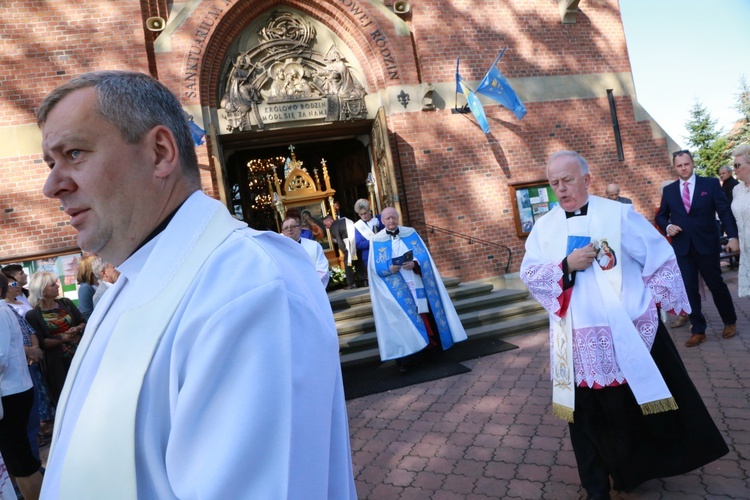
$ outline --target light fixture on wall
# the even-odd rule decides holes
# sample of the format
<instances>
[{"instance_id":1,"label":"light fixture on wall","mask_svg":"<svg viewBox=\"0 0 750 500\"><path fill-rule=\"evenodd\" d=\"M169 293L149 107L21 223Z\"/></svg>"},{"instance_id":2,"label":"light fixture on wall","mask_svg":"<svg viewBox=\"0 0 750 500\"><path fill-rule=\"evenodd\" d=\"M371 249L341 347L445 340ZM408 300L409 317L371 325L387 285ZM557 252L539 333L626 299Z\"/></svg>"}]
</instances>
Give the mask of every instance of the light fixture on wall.
<instances>
[{"instance_id":1,"label":"light fixture on wall","mask_svg":"<svg viewBox=\"0 0 750 500\"><path fill-rule=\"evenodd\" d=\"M146 20L146 28L150 31L156 32L160 32L164 30L166 25L165 19L158 17L151 17Z\"/></svg>"},{"instance_id":2,"label":"light fixture on wall","mask_svg":"<svg viewBox=\"0 0 750 500\"><path fill-rule=\"evenodd\" d=\"M410 3L406 0L396 0L393 4L393 9L396 14L403 15L409 12L411 8Z\"/></svg>"}]
</instances>

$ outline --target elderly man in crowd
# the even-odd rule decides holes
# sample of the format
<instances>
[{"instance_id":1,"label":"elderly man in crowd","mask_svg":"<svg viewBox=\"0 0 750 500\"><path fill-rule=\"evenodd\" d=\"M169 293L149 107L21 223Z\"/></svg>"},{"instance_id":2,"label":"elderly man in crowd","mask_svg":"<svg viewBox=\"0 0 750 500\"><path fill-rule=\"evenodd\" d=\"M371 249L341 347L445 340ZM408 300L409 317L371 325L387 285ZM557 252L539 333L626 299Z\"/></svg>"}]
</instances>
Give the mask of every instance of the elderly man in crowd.
<instances>
[{"instance_id":1,"label":"elderly man in crowd","mask_svg":"<svg viewBox=\"0 0 750 500\"><path fill-rule=\"evenodd\" d=\"M405 373L409 368L409 361L404 358L430 347L438 352L449 348L456 342L465 340L467 336L432 258L423 241L414 229L399 225L399 215L395 208L388 207L380 214L386 229L373 235L368 261L371 297L381 360L396 359L400 372Z\"/></svg>"},{"instance_id":2,"label":"elderly man in crowd","mask_svg":"<svg viewBox=\"0 0 750 500\"><path fill-rule=\"evenodd\" d=\"M571 150L554 153L547 164L547 177L560 204L537 222L528 238L520 275L533 295L550 312L551 372L553 383L553 414L567 421L581 481L590 499L610 499L610 476L615 490L628 491L649 479L686 473L724 455L729 451L692 383L664 325L660 321L657 306L677 311L690 309L672 248L649 222L627 205L588 195L591 177L586 159ZM614 265L595 260L604 240L614 259Z\"/></svg>"},{"instance_id":3,"label":"elderly man in crowd","mask_svg":"<svg viewBox=\"0 0 750 500\"><path fill-rule=\"evenodd\" d=\"M374 218L369 201L365 199L359 199L355 202L354 209L360 218L354 225L355 229L355 240L358 256L357 269L359 278L367 287L368 282L367 278L367 264L371 239L383 226L379 216Z\"/></svg>"},{"instance_id":4,"label":"elderly man in crowd","mask_svg":"<svg viewBox=\"0 0 750 500\"><path fill-rule=\"evenodd\" d=\"M726 165L719 168L719 172L718 172L721 183L721 186L731 205L733 198L733 188L740 183L738 180L734 178L733 173L733 166Z\"/></svg>"},{"instance_id":5,"label":"elderly man in crowd","mask_svg":"<svg viewBox=\"0 0 750 500\"><path fill-rule=\"evenodd\" d=\"M316 241L301 237L301 228L300 219L293 217L286 217L282 223L282 234L287 237L300 244L306 252L315 268L324 288L327 286L329 279L329 265L322 246Z\"/></svg>"},{"instance_id":6,"label":"elderly man in crowd","mask_svg":"<svg viewBox=\"0 0 750 500\"><path fill-rule=\"evenodd\" d=\"M50 170L43 193L60 201L78 235L79 246L118 267L122 275L97 305L77 352L61 398L42 496L48 499L111 498L355 498L336 329L326 295L301 246L272 232L255 231L231 217L225 206L202 193L196 155L188 123L178 100L163 84L142 73L106 71L80 75L52 91L37 108L44 158Z\"/></svg>"},{"instance_id":7,"label":"elderly man in crowd","mask_svg":"<svg viewBox=\"0 0 750 500\"><path fill-rule=\"evenodd\" d=\"M614 183L611 183L606 186L606 197L611 200L619 202L625 204L632 204L632 200L630 198L622 197L620 195L620 188L618 184Z\"/></svg>"}]
</instances>

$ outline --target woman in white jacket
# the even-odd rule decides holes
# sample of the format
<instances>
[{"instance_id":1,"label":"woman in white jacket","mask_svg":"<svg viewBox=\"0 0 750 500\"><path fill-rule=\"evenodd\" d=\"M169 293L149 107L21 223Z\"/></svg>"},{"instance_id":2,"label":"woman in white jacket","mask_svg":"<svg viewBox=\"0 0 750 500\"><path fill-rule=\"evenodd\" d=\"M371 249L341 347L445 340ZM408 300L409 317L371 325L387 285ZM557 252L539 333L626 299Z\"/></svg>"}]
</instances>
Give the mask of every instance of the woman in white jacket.
<instances>
[{"instance_id":1,"label":"woman in white jacket","mask_svg":"<svg viewBox=\"0 0 750 500\"><path fill-rule=\"evenodd\" d=\"M41 463L34 457L26 429L34 399L33 385L28 370L20 326L16 317L4 300L7 292L8 282L6 277L0 273L0 348L0 391L3 413L0 423L0 452L5 462L8 472L15 477L19 488L27 500L38 500L41 487L42 477L39 471Z\"/></svg>"}]
</instances>

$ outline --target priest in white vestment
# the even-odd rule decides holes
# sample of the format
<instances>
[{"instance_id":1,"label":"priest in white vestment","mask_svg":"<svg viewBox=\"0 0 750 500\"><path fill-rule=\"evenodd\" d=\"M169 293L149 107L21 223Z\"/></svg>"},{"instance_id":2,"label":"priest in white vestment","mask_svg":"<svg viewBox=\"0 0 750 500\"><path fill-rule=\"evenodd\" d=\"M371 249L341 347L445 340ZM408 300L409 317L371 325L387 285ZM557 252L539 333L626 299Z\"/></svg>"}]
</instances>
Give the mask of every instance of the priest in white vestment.
<instances>
[{"instance_id":1,"label":"priest in white vestment","mask_svg":"<svg viewBox=\"0 0 750 500\"><path fill-rule=\"evenodd\" d=\"M301 228L300 219L293 217L286 217L282 223L282 234L287 237L300 244L307 253L311 261L314 266L324 288L327 286L329 279L329 264L322 247L317 241L304 238L301 237Z\"/></svg>"},{"instance_id":2,"label":"priest in white vestment","mask_svg":"<svg viewBox=\"0 0 750 500\"><path fill-rule=\"evenodd\" d=\"M371 299L381 360L396 359L402 373L408 369L402 359L431 346L436 349L448 349L455 343L468 338L429 252L416 231L412 228L399 225L398 211L389 206L380 214L386 229L372 236L368 265ZM400 261L406 255L412 258ZM430 319L428 312L433 316L434 321Z\"/></svg>"},{"instance_id":3,"label":"priest in white vestment","mask_svg":"<svg viewBox=\"0 0 750 500\"><path fill-rule=\"evenodd\" d=\"M648 479L686 473L724 455L728 450L685 369L659 315L658 306L666 311L689 312L690 308L673 249L648 221L634 211L633 206L589 195L590 176L587 161L576 152L564 151L554 154L547 164L547 177L559 204L536 222L526 244L526 252L521 267L521 277L534 297L550 312L550 334L551 376L553 383L553 413L570 422L570 434L579 469L579 476L589 498L609 498L611 476L615 490L629 491Z\"/></svg>"},{"instance_id":4,"label":"priest in white vestment","mask_svg":"<svg viewBox=\"0 0 750 500\"><path fill-rule=\"evenodd\" d=\"M145 74L109 71L83 74L51 92L38 109L38 122L42 128L44 160L51 169L43 190L46 196L59 199L77 233L80 247L115 265L122 275L101 300L88 323L61 395L42 494L44 499L355 499L337 335L331 308L308 256L298 244L275 233L255 231L231 217L225 206L200 192L200 175L188 123L178 101L165 86Z\"/></svg>"}]
</instances>

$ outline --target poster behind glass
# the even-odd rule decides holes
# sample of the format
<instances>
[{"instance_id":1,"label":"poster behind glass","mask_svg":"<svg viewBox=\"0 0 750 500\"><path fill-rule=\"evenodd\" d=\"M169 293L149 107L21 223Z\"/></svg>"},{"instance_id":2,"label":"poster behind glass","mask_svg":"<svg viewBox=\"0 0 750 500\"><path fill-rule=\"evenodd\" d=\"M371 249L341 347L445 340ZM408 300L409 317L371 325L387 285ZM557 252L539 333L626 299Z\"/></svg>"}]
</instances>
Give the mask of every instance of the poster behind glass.
<instances>
[{"instance_id":1,"label":"poster behind glass","mask_svg":"<svg viewBox=\"0 0 750 500\"><path fill-rule=\"evenodd\" d=\"M512 192L515 198L514 212L516 219L517 236L525 236L529 234L537 220L546 214L559 204L553 190L545 180L540 182L526 183L510 186Z\"/></svg>"}]
</instances>

